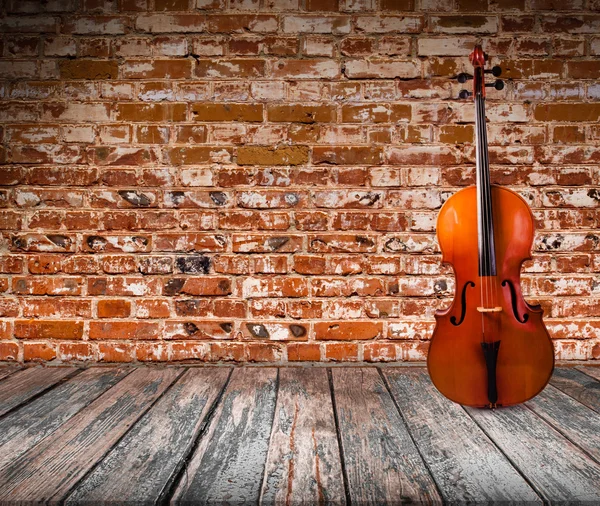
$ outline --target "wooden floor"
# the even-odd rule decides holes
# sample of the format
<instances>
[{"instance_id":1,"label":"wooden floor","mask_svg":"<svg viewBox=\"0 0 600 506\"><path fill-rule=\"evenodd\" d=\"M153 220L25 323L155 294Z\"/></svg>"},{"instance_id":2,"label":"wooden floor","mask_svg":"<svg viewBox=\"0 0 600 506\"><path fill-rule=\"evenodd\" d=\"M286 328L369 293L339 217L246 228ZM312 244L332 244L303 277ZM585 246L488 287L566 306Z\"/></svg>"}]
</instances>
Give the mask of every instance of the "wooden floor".
<instances>
[{"instance_id":1,"label":"wooden floor","mask_svg":"<svg viewBox=\"0 0 600 506\"><path fill-rule=\"evenodd\" d=\"M494 410L466 409L442 398L434 389L423 367L305 367L301 368L227 367L56 368L0 369L0 502L120 503L131 502L310 504L319 503L383 504L411 503L488 503L504 501L540 503L600 503L600 367L557 368L550 385L537 398L522 406Z\"/></svg>"}]
</instances>

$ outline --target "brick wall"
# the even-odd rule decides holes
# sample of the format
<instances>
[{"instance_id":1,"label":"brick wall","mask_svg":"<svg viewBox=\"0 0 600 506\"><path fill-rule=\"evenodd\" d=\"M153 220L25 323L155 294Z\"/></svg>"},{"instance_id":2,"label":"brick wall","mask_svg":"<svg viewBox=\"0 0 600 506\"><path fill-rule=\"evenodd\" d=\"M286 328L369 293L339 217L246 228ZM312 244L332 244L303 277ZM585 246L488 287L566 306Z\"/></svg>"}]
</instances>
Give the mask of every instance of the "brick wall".
<instances>
[{"instance_id":1,"label":"brick wall","mask_svg":"<svg viewBox=\"0 0 600 506\"><path fill-rule=\"evenodd\" d=\"M433 326L433 311L450 304L454 286L450 268L441 267L434 222L442 202L463 186L474 183L473 103L456 99L463 86L449 78L470 68L467 56L477 40L503 69L507 87L487 94L492 181L515 189L531 204L537 221L534 258L524 266L523 287L528 299L543 304L559 359L600 359L600 168L600 58L600 0L382 0L4 0L0 28L0 136L0 230L0 361L258 361L262 362L424 360Z\"/></svg>"}]
</instances>

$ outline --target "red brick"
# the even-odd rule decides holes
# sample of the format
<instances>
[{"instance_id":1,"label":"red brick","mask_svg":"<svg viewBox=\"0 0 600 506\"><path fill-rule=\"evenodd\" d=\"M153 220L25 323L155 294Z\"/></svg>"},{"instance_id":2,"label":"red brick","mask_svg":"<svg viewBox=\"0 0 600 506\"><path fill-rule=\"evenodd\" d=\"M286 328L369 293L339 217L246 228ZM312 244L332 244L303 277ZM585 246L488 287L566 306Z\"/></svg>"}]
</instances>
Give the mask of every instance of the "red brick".
<instances>
[{"instance_id":1,"label":"red brick","mask_svg":"<svg viewBox=\"0 0 600 506\"><path fill-rule=\"evenodd\" d=\"M319 322L314 325L315 338L319 340L369 340L377 337L381 337L383 332L383 324L380 322L366 322L331 321L327 322Z\"/></svg>"},{"instance_id":2,"label":"red brick","mask_svg":"<svg viewBox=\"0 0 600 506\"><path fill-rule=\"evenodd\" d=\"M19 347L17 343L13 342L0 342L0 361L16 361L19 357Z\"/></svg>"},{"instance_id":3,"label":"red brick","mask_svg":"<svg viewBox=\"0 0 600 506\"><path fill-rule=\"evenodd\" d=\"M316 343L290 343L287 347L288 360L293 362L298 361L311 361L318 362L320 359L320 345Z\"/></svg>"},{"instance_id":4,"label":"red brick","mask_svg":"<svg viewBox=\"0 0 600 506\"><path fill-rule=\"evenodd\" d=\"M254 78L263 77L265 74L265 60L231 59L224 60L202 59L196 60L196 76L203 79Z\"/></svg>"},{"instance_id":5,"label":"red brick","mask_svg":"<svg viewBox=\"0 0 600 506\"><path fill-rule=\"evenodd\" d=\"M123 343L98 343L98 360L102 362L118 363L131 362L133 361L134 353L135 349L133 344Z\"/></svg>"},{"instance_id":6,"label":"red brick","mask_svg":"<svg viewBox=\"0 0 600 506\"><path fill-rule=\"evenodd\" d=\"M210 122L233 121L256 122L262 122L263 118L263 104L211 104L199 103L192 105L191 110L193 119L197 121Z\"/></svg>"},{"instance_id":7,"label":"red brick","mask_svg":"<svg viewBox=\"0 0 600 506\"><path fill-rule=\"evenodd\" d=\"M83 322L66 320L58 321L47 320L43 321L29 320L16 320L14 332L15 337L23 339L81 339L83 336Z\"/></svg>"},{"instance_id":8,"label":"red brick","mask_svg":"<svg viewBox=\"0 0 600 506\"><path fill-rule=\"evenodd\" d=\"M170 344L171 352L170 361L208 361L210 357L210 346L208 343L188 342L179 342Z\"/></svg>"},{"instance_id":9,"label":"red brick","mask_svg":"<svg viewBox=\"0 0 600 506\"><path fill-rule=\"evenodd\" d=\"M135 348L136 359L141 362L154 362L167 361L169 358L169 350L167 344L162 342L155 343L155 342L149 343L136 343Z\"/></svg>"},{"instance_id":10,"label":"red brick","mask_svg":"<svg viewBox=\"0 0 600 506\"><path fill-rule=\"evenodd\" d=\"M42 361L46 362L54 360L56 357L56 345L48 343L30 343L26 342L23 346L24 352L24 361Z\"/></svg>"},{"instance_id":11,"label":"red brick","mask_svg":"<svg viewBox=\"0 0 600 506\"><path fill-rule=\"evenodd\" d=\"M68 362L73 361L87 361L94 360L95 358L91 344L85 343L58 343L58 351L57 355L60 360Z\"/></svg>"},{"instance_id":12,"label":"red brick","mask_svg":"<svg viewBox=\"0 0 600 506\"><path fill-rule=\"evenodd\" d=\"M243 344L239 343L210 343L210 360L213 362L218 362L223 361L228 362L232 361L239 362L243 362L247 360L246 351Z\"/></svg>"},{"instance_id":13,"label":"red brick","mask_svg":"<svg viewBox=\"0 0 600 506\"><path fill-rule=\"evenodd\" d=\"M279 345L267 343L249 343L247 346L247 359L251 362L279 362L282 358L282 351Z\"/></svg>"},{"instance_id":14,"label":"red brick","mask_svg":"<svg viewBox=\"0 0 600 506\"><path fill-rule=\"evenodd\" d=\"M116 79L118 76L118 62L113 60L84 60L79 59L75 60L65 60L59 62L59 66L61 78L66 80L73 79L104 80L107 79Z\"/></svg>"},{"instance_id":15,"label":"red brick","mask_svg":"<svg viewBox=\"0 0 600 506\"><path fill-rule=\"evenodd\" d=\"M364 345L364 360L367 362L381 362L396 361L396 347L395 343L379 342L377 343L368 343Z\"/></svg>"},{"instance_id":16,"label":"red brick","mask_svg":"<svg viewBox=\"0 0 600 506\"><path fill-rule=\"evenodd\" d=\"M149 104L127 103L120 103L116 105L116 118L118 121L153 122L161 122L184 121L186 118L187 104Z\"/></svg>"},{"instance_id":17,"label":"red brick","mask_svg":"<svg viewBox=\"0 0 600 506\"><path fill-rule=\"evenodd\" d=\"M119 299L108 300L99 300L97 307L97 316L100 318L117 318L128 317L131 312L131 301Z\"/></svg>"},{"instance_id":18,"label":"red brick","mask_svg":"<svg viewBox=\"0 0 600 506\"><path fill-rule=\"evenodd\" d=\"M160 338L159 327L158 323L150 322L127 322L123 321L113 322L101 322L91 321L89 329L89 338L93 340L112 340L116 339L133 340L151 340Z\"/></svg>"},{"instance_id":19,"label":"red brick","mask_svg":"<svg viewBox=\"0 0 600 506\"><path fill-rule=\"evenodd\" d=\"M325 354L324 359L331 361L340 361L344 362L349 361L358 361L358 344L352 343L327 343L325 346Z\"/></svg>"},{"instance_id":20,"label":"red brick","mask_svg":"<svg viewBox=\"0 0 600 506\"><path fill-rule=\"evenodd\" d=\"M382 163L382 149L375 147L322 147L318 146L313 148L312 161L315 165L323 163L341 165L376 165Z\"/></svg>"}]
</instances>

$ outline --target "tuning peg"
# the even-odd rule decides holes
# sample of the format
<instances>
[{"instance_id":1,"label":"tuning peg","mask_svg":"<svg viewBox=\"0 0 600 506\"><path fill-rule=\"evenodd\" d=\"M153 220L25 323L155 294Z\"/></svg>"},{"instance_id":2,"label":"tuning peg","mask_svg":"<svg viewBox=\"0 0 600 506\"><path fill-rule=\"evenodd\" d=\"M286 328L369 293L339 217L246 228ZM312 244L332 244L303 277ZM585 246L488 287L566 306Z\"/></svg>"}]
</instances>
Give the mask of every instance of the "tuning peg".
<instances>
[{"instance_id":1,"label":"tuning peg","mask_svg":"<svg viewBox=\"0 0 600 506\"><path fill-rule=\"evenodd\" d=\"M464 99L468 98L468 97L473 95L473 93L466 90L461 90L459 93L459 98Z\"/></svg>"},{"instance_id":2,"label":"tuning peg","mask_svg":"<svg viewBox=\"0 0 600 506\"><path fill-rule=\"evenodd\" d=\"M502 71L501 67L497 66L495 66L491 69L488 69L483 72L490 74L491 73L494 77L498 77L501 75Z\"/></svg>"},{"instance_id":3,"label":"tuning peg","mask_svg":"<svg viewBox=\"0 0 600 506\"><path fill-rule=\"evenodd\" d=\"M499 91L503 89L504 87L504 82L501 80L499 79L494 82L495 83L491 83L484 85L487 87L493 87L497 90Z\"/></svg>"},{"instance_id":4,"label":"tuning peg","mask_svg":"<svg viewBox=\"0 0 600 506\"><path fill-rule=\"evenodd\" d=\"M462 73L457 76L458 83L464 83L468 80L472 79L473 77L474 76L464 73Z\"/></svg>"}]
</instances>

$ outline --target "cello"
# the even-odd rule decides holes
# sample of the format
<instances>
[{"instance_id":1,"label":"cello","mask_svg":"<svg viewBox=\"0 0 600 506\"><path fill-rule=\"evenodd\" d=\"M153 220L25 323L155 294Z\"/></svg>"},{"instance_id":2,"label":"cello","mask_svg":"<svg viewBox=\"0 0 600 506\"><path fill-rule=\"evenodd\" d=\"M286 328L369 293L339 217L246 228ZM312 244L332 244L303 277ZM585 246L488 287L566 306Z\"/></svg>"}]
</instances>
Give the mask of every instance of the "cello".
<instances>
[{"instance_id":1,"label":"cello","mask_svg":"<svg viewBox=\"0 0 600 506\"><path fill-rule=\"evenodd\" d=\"M487 141L485 107L485 88L491 86L502 89L503 83L498 80L493 84L485 84L485 73L492 73L496 78L502 71L497 67L485 71L486 55L478 44L469 56L473 67L473 92L461 91L460 98L472 97L475 105L476 169L476 185L462 189L450 197L441 208L437 222L437 235L442 255L442 262L453 267L456 283L454 299L450 307L435 313L436 324L431 340L427 360L429 374L435 387L450 400L467 406L492 408L522 403L538 394L548 383L554 367L553 345L542 319L543 311L539 305L530 305L523 298L520 283L521 263L529 259L534 235L534 222L532 213L524 199L512 190L491 184ZM461 73L459 83L472 77Z\"/></svg>"}]
</instances>

